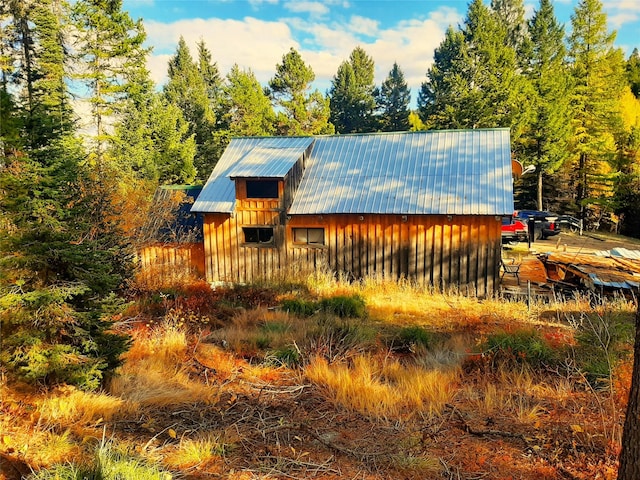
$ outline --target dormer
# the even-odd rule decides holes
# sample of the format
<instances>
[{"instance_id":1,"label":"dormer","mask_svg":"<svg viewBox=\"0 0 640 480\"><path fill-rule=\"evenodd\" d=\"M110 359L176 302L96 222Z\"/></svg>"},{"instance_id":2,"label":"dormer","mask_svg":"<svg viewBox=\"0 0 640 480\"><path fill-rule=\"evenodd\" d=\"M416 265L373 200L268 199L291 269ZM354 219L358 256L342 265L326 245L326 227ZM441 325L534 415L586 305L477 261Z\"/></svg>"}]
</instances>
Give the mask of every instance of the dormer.
<instances>
[{"instance_id":1,"label":"dormer","mask_svg":"<svg viewBox=\"0 0 640 480\"><path fill-rule=\"evenodd\" d=\"M301 180L305 165L313 143L313 138L296 139L296 144L283 144L279 143L258 145L246 152L228 172L228 177L235 182L235 210L272 210L285 211L291 204L296 190Z\"/></svg>"}]
</instances>

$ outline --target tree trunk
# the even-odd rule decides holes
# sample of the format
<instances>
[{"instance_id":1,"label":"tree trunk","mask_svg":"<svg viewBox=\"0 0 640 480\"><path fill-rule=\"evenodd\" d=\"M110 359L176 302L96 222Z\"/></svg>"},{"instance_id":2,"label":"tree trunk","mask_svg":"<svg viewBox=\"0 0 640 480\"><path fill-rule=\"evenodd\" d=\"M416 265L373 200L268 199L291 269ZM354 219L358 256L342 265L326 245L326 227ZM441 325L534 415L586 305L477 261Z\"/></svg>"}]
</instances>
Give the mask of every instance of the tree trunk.
<instances>
[{"instance_id":1,"label":"tree trunk","mask_svg":"<svg viewBox=\"0 0 640 480\"><path fill-rule=\"evenodd\" d=\"M619 460L618 480L636 480L640 479L640 300L639 298L635 319L635 326L634 359L631 385L625 419L622 440L622 447Z\"/></svg>"},{"instance_id":2,"label":"tree trunk","mask_svg":"<svg viewBox=\"0 0 640 480\"><path fill-rule=\"evenodd\" d=\"M538 208L539 212L544 210L543 205L543 173L542 168L538 168L537 187L537 200Z\"/></svg>"}]
</instances>

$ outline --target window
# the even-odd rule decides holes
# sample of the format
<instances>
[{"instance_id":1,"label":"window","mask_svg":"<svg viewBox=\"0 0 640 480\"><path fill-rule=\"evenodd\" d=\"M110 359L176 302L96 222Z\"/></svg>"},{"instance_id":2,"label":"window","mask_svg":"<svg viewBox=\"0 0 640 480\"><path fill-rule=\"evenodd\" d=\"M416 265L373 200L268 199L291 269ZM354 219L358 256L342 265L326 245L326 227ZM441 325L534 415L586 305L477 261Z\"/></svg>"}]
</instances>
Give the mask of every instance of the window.
<instances>
[{"instance_id":1,"label":"window","mask_svg":"<svg viewBox=\"0 0 640 480\"><path fill-rule=\"evenodd\" d=\"M278 199L278 181L262 181L246 180L246 186L247 198L269 198Z\"/></svg>"},{"instance_id":2,"label":"window","mask_svg":"<svg viewBox=\"0 0 640 480\"><path fill-rule=\"evenodd\" d=\"M325 245L324 236L324 228L293 228L293 243L297 245Z\"/></svg>"},{"instance_id":3,"label":"window","mask_svg":"<svg viewBox=\"0 0 640 480\"><path fill-rule=\"evenodd\" d=\"M243 227L244 239L244 243L261 244L274 244L274 231L273 227Z\"/></svg>"}]
</instances>

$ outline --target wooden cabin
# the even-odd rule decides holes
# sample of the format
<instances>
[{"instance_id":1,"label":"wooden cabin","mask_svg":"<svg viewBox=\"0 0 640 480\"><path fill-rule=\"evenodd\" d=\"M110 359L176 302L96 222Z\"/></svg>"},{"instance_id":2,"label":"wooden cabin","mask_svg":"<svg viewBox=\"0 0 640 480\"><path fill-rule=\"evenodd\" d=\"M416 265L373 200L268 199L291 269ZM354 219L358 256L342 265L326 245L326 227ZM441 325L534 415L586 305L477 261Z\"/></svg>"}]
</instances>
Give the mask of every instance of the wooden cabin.
<instances>
[{"instance_id":1,"label":"wooden cabin","mask_svg":"<svg viewBox=\"0 0 640 480\"><path fill-rule=\"evenodd\" d=\"M456 286L469 293L484 295L492 292L499 276L501 245L501 217L513 213L513 193L509 129L458 130L304 137L233 138L191 209L203 214L206 279L210 282L242 282L317 269L326 269L356 278L373 275L394 279L403 278L441 288Z\"/></svg>"}]
</instances>

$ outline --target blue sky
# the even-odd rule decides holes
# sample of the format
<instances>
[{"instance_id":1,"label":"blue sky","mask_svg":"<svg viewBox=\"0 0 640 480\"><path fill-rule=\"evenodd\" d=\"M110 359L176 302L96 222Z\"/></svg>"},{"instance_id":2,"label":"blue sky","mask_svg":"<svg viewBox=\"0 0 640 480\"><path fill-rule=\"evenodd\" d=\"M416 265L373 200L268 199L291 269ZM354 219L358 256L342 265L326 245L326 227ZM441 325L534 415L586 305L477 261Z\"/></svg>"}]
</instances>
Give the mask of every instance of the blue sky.
<instances>
[{"instance_id":1,"label":"blue sky","mask_svg":"<svg viewBox=\"0 0 640 480\"><path fill-rule=\"evenodd\" d=\"M439 45L448 26L462 24L468 5L468 0L326 0L322 1L292 0L124 0L124 7L134 19L142 18L148 35L148 45L153 47L149 68L156 83L163 84L166 80L167 62L175 50L178 39L182 34L194 54L196 42L203 38L224 76L235 62L242 68L251 68L264 85L274 74L275 66L290 47L296 48L316 74L315 86L325 93L340 63L347 58L354 47L361 45L376 63L376 84L381 84L395 61L399 64L412 90L412 103L432 61L434 49ZM636 47L640 48L640 0L603 0L604 9L608 16L609 29L618 31L616 44L624 50L626 56ZM558 19L570 30L570 17L579 0L556 0L554 5ZM538 0L524 0L527 11L530 15L538 4Z\"/></svg>"}]
</instances>

